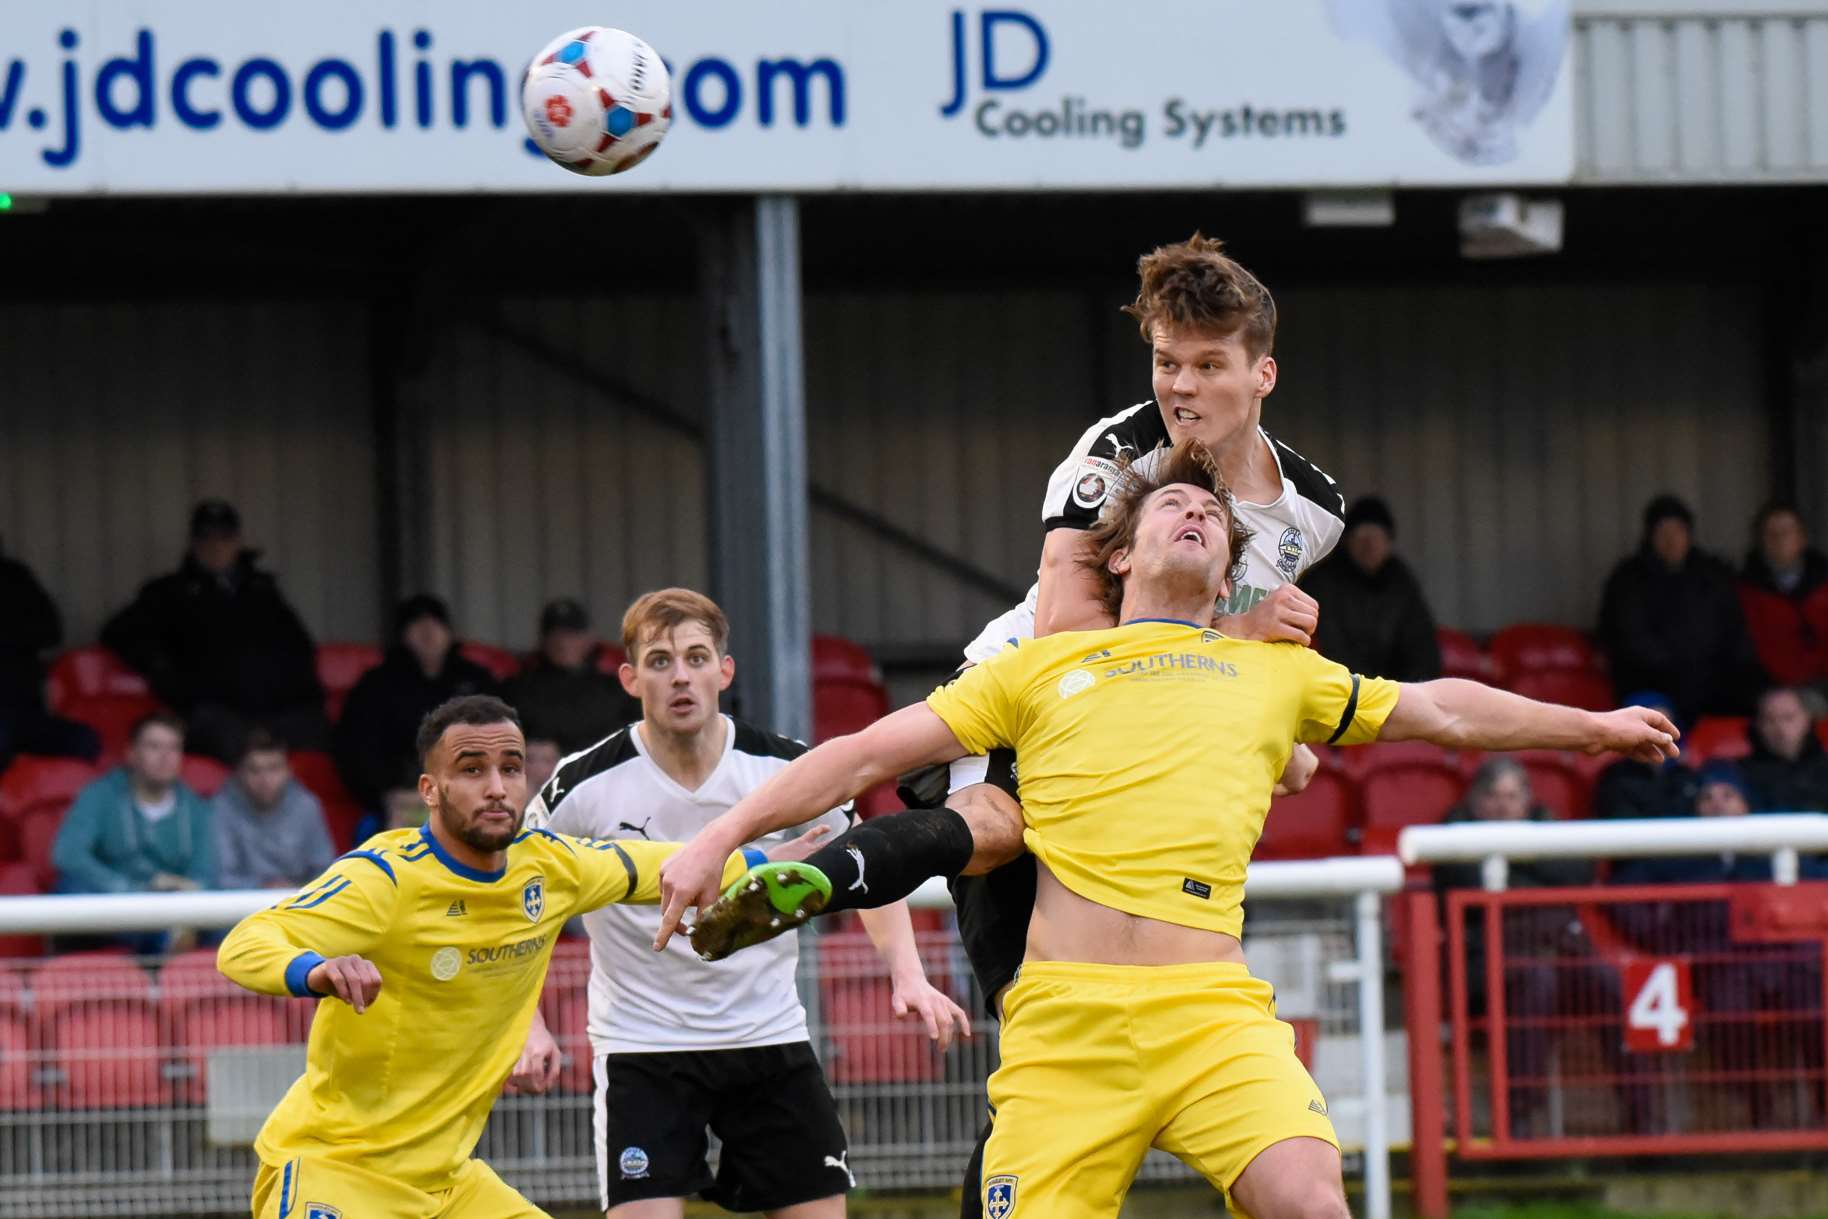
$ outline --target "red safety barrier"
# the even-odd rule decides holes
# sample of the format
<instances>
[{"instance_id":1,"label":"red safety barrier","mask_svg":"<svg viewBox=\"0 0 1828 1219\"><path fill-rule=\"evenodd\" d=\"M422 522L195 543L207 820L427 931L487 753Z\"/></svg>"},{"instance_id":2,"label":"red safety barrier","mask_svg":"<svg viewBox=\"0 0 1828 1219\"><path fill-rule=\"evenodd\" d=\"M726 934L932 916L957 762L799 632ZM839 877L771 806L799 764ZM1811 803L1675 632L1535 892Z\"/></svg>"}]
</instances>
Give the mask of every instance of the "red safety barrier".
<instances>
[{"instance_id":1,"label":"red safety barrier","mask_svg":"<svg viewBox=\"0 0 1828 1219\"><path fill-rule=\"evenodd\" d=\"M1456 1155L1468 1159L1776 1151L1828 1148L1828 995L1828 884L1785 886L1747 883L1451 893L1446 906L1447 970Z\"/></svg>"}]
</instances>

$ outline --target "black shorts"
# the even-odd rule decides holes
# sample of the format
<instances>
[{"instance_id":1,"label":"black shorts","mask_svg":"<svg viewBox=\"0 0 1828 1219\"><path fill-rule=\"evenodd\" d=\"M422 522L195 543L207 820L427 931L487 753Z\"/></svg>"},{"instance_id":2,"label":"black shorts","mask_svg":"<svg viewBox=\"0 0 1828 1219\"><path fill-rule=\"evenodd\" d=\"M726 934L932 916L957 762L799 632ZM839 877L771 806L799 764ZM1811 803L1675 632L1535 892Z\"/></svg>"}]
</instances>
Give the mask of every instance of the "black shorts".
<instances>
[{"instance_id":1,"label":"black shorts","mask_svg":"<svg viewBox=\"0 0 1828 1219\"><path fill-rule=\"evenodd\" d=\"M612 1054L596 1059L595 1130L602 1209L637 1200L697 1196L734 1212L775 1210L847 1192L854 1184L847 1162L847 1144L830 1091L809 1042L726 1050ZM707 1128L723 1141L719 1166L714 1176L707 1165Z\"/></svg>"},{"instance_id":2,"label":"black shorts","mask_svg":"<svg viewBox=\"0 0 1828 1219\"><path fill-rule=\"evenodd\" d=\"M1037 866L1034 857L1028 853L983 876L951 877L949 886L955 905L960 938L991 1017L996 1017L995 996L1013 981L1025 955L1026 939L1036 893ZM985 782L1018 800L1015 756L1010 749L995 749L985 759L967 759L908 775L902 782L901 793L912 807L942 806L950 791L969 783ZM973 764L984 767L980 775Z\"/></svg>"}]
</instances>

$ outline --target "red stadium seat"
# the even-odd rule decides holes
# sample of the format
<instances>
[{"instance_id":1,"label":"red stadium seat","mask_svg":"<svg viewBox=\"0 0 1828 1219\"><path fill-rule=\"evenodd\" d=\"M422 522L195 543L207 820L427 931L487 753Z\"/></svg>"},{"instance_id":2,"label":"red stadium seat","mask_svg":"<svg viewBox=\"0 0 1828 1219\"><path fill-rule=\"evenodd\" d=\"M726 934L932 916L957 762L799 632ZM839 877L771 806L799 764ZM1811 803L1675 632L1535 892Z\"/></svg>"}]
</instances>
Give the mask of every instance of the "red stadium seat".
<instances>
[{"instance_id":1,"label":"red stadium seat","mask_svg":"<svg viewBox=\"0 0 1828 1219\"><path fill-rule=\"evenodd\" d=\"M1591 814L1592 780L1573 766L1550 756L1531 755L1518 758L1527 772L1535 801L1548 809L1559 819L1585 819Z\"/></svg>"},{"instance_id":2,"label":"red stadium seat","mask_svg":"<svg viewBox=\"0 0 1828 1219\"><path fill-rule=\"evenodd\" d=\"M159 1024L147 1001L104 1000L67 1008L53 1020L38 1018L50 1050L50 1064L60 1080L51 1092L61 1108L82 1110L159 1107L167 1103L170 1091L165 1078Z\"/></svg>"},{"instance_id":3,"label":"red stadium seat","mask_svg":"<svg viewBox=\"0 0 1828 1219\"><path fill-rule=\"evenodd\" d=\"M1471 636L1452 628L1438 627L1436 633L1443 669L1443 676L1476 680L1490 684L1496 682L1496 667L1493 661Z\"/></svg>"},{"instance_id":4,"label":"red stadium seat","mask_svg":"<svg viewBox=\"0 0 1828 1219\"><path fill-rule=\"evenodd\" d=\"M88 724L101 738L105 757L118 757L125 749L134 723L160 706L144 679L108 649L97 645L65 651L53 664L47 676L47 701L53 713Z\"/></svg>"},{"instance_id":5,"label":"red stadium seat","mask_svg":"<svg viewBox=\"0 0 1828 1219\"><path fill-rule=\"evenodd\" d=\"M1525 697L1591 710L1609 710L1617 705L1611 681L1601 672L1579 669L1542 669L1517 673L1506 684L1507 689Z\"/></svg>"},{"instance_id":6,"label":"red stadium seat","mask_svg":"<svg viewBox=\"0 0 1828 1219\"><path fill-rule=\"evenodd\" d=\"M21 754L0 777L0 817L20 817L32 810L47 806L65 807L74 800L77 794L98 776L99 772L87 763L76 759L41 757Z\"/></svg>"},{"instance_id":7,"label":"red stadium seat","mask_svg":"<svg viewBox=\"0 0 1828 1219\"><path fill-rule=\"evenodd\" d=\"M42 1107L42 1094L35 1079L38 1056L32 1041L29 1022L16 1004L0 1004L0 1110L11 1111L33 1110Z\"/></svg>"},{"instance_id":8,"label":"red stadium seat","mask_svg":"<svg viewBox=\"0 0 1828 1219\"><path fill-rule=\"evenodd\" d=\"M355 830L363 815L358 803L346 788L332 756L328 753L301 750L289 753L289 765L296 780L318 798L336 850L341 853L353 848Z\"/></svg>"},{"instance_id":9,"label":"red stadium seat","mask_svg":"<svg viewBox=\"0 0 1828 1219\"><path fill-rule=\"evenodd\" d=\"M505 681L520 672L520 660L512 651L498 646L472 641L466 641L459 644L459 653L466 659L488 670L497 682Z\"/></svg>"},{"instance_id":10,"label":"red stadium seat","mask_svg":"<svg viewBox=\"0 0 1828 1219\"><path fill-rule=\"evenodd\" d=\"M1370 855L1393 851L1399 831L1408 825L1441 823L1463 795L1465 780L1456 767L1445 761L1413 761L1382 766L1365 777L1360 786L1359 797L1364 829L1361 850Z\"/></svg>"},{"instance_id":11,"label":"red stadium seat","mask_svg":"<svg viewBox=\"0 0 1828 1219\"><path fill-rule=\"evenodd\" d=\"M1749 738L1750 721L1748 717L1727 717L1705 716L1697 720L1679 743L1691 764L1698 766L1708 761L1718 759L1736 760L1749 756L1752 747Z\"/></svg>"},{"instance_id":12,"label":"red stadium seat","mask_svg":"<svg viewBox=\"0 0 1828 1219\"><path fill-rule=\"evenodd\" d=\"M571 1094L588 1095L594 1090L592 1071L592 1051L588 1036L588 984L590 973L589 940L561 938L555 945L540 1001L540 1012L565 1057L559 1081L560 1090Z\"/></svg>"},{"instance_id":13,"label":"red stadium seat","mask_svg":"<svg viewBox=\"0 0 1828 1219\"><path fill-rule=\"evenodd\" d=\"M359 643L323 643L316 647L316 673L325 693L325 711L333 722L338 719L349 692L365 673L382 662L383 651L374 645Z\"/></svg>"},{"instance_id":14,"label":"red stadium seat","mask_svg":"<svg viewBox=\"0 0 1828 1219\"><path fill-rule=\"evenodd\" d=\"M832 1050L824 1066L831 1083L905 1083L938 1078L944 1065L922 1028L918 1033L895 1021L891 1007L892 988L866 935L823 935L818 941L822 1016Z\"/></svg>"},{"instance_id":15,"label":"red stadium seat","mask_svg":"<svg viewBox=\"0 0 1828 1219\"><path fill-rule=\"evenodd\" d=\"M22 866L27 868L42 891L50 891L57 879L52 857L55 840L68 805L40 805L17 820L18 836Z\"/></svg>"},{"instance_id":16,"label":"red stadium seat","mask_svg":"<svg viewBox=\"0 0 1828 1219\"><path fill-rule=\"evenodd\" d=\"M1305 790L1273 801L1253 857L1266 860L1281 859L1323 858L1350 852L1349 838L1353 825L1354 792L1351 782L1337 771L1324 769L1315 774Z\"/></svg>"},{"instance_id":17,"label":"red stadium seat","mask_svg":"<svg viewBox=\"0 0 1828 1219\"><path fill-rule=\"evenodd\" d=\"M167 1026L173 1033L172 1043L181 1050L180 1063L184 1070L178 1085L178 1100L195 1104L203 1104L207 1095L207 1065L209 1050L219 1047L260 1046L298 1044L307 1039L313 1001L281 999L239 991L231 996L203 1000L184 1006Z\"/></svg>"},{"instance_id":18,"label":"red stadium seat","mask_svg":"<svg viewBox=\"0 0 1828 1219\"><path fill-rule=\"evenodd\" d=\"M597 649L594 662L598 671L613 677L618 676L620 667L627 659L625 651L619 646L608 643L601 643Z\"/></svg>"},{"instance_id":19,"label":"red stadium seat","mask_svg":"<svg viewBox=\"0 0 1828 1219\"><path fill-rule=\"evenodd\" d=\"M47 675L46 686L47 705L53 712L66 715L73 699L109 696L151 698L151 690L145 680L110 650L99 644L68 650L54 661Z\"/></svg>"},{"instance_id":20,"label":"red stadium seat","mask_svg":"<svg viewBox=\"0 0 1828 1219\"><path fill-rule=\"evenodd\" d=\"M886 690L878 684L847 677L831 677L815 680L813 688L814 743L862 730L889 712L889 700Z\"/></svg>"},{"instance_id":21,"label":"red stadium seat","mask_svg":"<svg viewBox=\"0 0 1828 1219\"><path fill-rule=\"evenodd\" d=\"M13 862L0 867L0 896L27 896L42 893L44 889L39 879L37 867L25 862ZM34 958L44 956L45 945L41 936L10 934L0 936L0 957L15 957ZM19 987L17 976L11 970L0 970L0 1010L6 1006L9 998L17 995Z\"/></svg>"},{"instance_id":22,"label":"red stadium seat","mask_svg":"<svg viewBox=\"0 0 1828 1219\"><path fill-rule=\"evenodd\" d=\"M1333 752L1340 770L1348 777L1357 781L1386 767L1418 762L1430 764L1454 764L1458 758L1454 752L1426 741L1375 742L1367 745L1339 748Z\"/></svg>"},{"instance_id":23,"label":"red stadium seat","mask_svg":"<svg viewBox=\"0 0 1828 1219\"><path fill-rule=\"evenodd\" d=\"M206 799L213 797L229 779L230 769L214 758L186 754L183 759L180 774L181 781L195 793Z\"/></svg>"},{"instance_id":24,"label":"red stadium seat","mask_svg":"<svg viewBox=\"0 0 1828 1219\"><path fill-rule=\"evenodd\" d=\"M1544 669L1560 670L1567 669L1603 672L1603 665L1591 641L1584 633L1568 627L1546 624L1517 624L1499 631L1491 640L1490 651L1499 678L1509 689L1517 675Z\"/></svg>"},{"instance_id":25,"label":"red stadium seat","mask_svg":"<svg viewBox=\"0 0 1828 1219\"><path fill-rule=\"evenodd\" d=\"M69 953L49 959L31 974L30 985L36 1014L40 1021L54 1018L67 1007L103 1002L149 1002L151 997L150 977L131 957L119 952L98 951Z\"/></svg>"},{"instance_id":26,"label":"red stadium seat","mask_svg":"<svg viewBox=\"0 0 1828 1219\"><path fill-rule=\"evenodd\" d=\"M868 650L849 640L837 636L815 635L812 640L813 677L815 682L828 678L844 678L882 685L881 670Z\"/></svg>"}]
</instances>

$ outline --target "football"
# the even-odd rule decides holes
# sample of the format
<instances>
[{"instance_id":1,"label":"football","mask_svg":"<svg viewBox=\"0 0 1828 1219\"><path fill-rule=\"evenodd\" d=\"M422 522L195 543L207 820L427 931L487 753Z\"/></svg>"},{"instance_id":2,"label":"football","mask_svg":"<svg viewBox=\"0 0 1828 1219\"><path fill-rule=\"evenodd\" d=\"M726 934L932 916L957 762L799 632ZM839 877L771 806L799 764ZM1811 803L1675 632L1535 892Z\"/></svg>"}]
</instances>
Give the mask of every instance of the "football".
<instances>
[{"instance_id":1,"label":"football","mask_svg":"<svg viewBox=\"0 0 1828 1219\"><path fill-rule=\"evenodd\" d=\"M672 113L669 72L659 55L643 40L623 30L604 27L585 27L563 34L544 47L530 62L522 86L523 115L532 140L554 162L575 172L592 176L615 174L633 168L658 148L670 125Z\"/></svg>"}]
</instances>

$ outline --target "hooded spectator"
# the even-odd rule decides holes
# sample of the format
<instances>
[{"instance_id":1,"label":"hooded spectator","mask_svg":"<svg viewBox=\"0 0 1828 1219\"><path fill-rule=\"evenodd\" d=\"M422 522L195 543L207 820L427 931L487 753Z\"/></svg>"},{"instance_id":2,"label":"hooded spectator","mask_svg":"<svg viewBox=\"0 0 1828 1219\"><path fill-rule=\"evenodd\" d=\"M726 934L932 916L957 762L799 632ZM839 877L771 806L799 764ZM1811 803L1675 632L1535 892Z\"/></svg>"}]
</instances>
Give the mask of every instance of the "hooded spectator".
<instances>
[{"instance_id":1,"label":"hooded spectator","mask_svg":"<svg viewBox=\"0 0 1828 1219\"><path fill-rule=\"evenodd\" d=\"M640 703L625 692L616 676L598 670L597 659L601 646L583 604L568 598L548 603L540 618L540 653L504 688L503 697L519 712L529 740L555 741L562 755L583 750L640 717Z\"/></svg>"},{"instance_id":2,"label":"hooded spectator","mask_svg":"<svg viewBox=\"0 0 1828 1219\"><path fill-rule=\"evenodd\" d=\"M1668 696L1685 722L1707 714L1742 715L1749 707L1761 673L1741 609L1734 576L1725 563L1693 546L1693 514L1680 499L1662 494L1646 505L1641 548L1616 566L1605 585L1598 638L1610 657L1617 690L1653 687Z\"/></svg>"},{"instance_id":3,"label":"hooded spectator","mask_svg":"<svg viewBox=\"0 0 1828 1219\"><path fill-rule=\"evenodd\" d=\"M348 696L336 730L336 757L345 785L367 811L379 811L385 794L405 771L417 774L416 735L420 721L428 711L449 699L464 695L496 692L496 682L488 670L462 657L445 602L426 593L404 599L395 614L395 642L380 664L362 676Z\"/></svg>"},{"instance_id":4,"label":"hooded spectator","mask_svg":"<svg viewBox=\"0 0 1828 1219\"><path fill-rule=\"evenodd\" d=\"M298 888L327 868L336 856L318 799L291 775L285 744L261 728L249 732L243 754L232 775L212 801L218 859L218 886L225 889Z\"/></svg>"},{"instance_id":5,"label":"hooded spectator","mask_svg":"<svg viewBox=\"0 0 1828 1219\"><path fill-rule=\"evenodd\" d=\"M1754 522L1754 545L1744 561L1739 589L1742 607L1762 668L1772 682L1792 686L1820 683L1828 678L1828 558L1810 545L1807 529L1798 511L1788 503L1775 502L1763 508Z\"/></svg>"},{"instance_id":6,"label":"hooded spectator","mask_svg":"<svg viewBox=\"0 0 1828 1219\"><path fill-rule=\"evenodd\" d=\"M1345 516L1343 540L1338 552L1308 575L1301 584L1322 606L1314 644L1322 654L1356 672L1374 674L1401 681L1429 680L1441 676L1441 663L1433 618L1418 581L1409 566L1392 552L1397 527L1385 501L1367 496L1355 502Z\"/></svg>"},{"instance_id":7,"label":"hooded spectator","mask_svg":"<svg viewBox=\"0 0 1828 1219\"><path fill-rule=\"evenodd\" d=\"M243 547L239 512L223 500L204 500L192 512L189 549L178 571L146 583L135 600L103 626L101 641L146 677L160 701L185 715L190 750L233 764L240 755L243 735L257 723L304 747L320 747L328 733L312 640L272 574L256 566L260 551Z\"/></svg>"},{"instance_id":8,"label":"hooded spectator","mask_svg":"<svg viewBox=\"0 0 1828 1219\"><path fill-rule=\"evenodd\" d=\"M1767 881L1772 878L1769 854L1748 854L1730 851L1711 855L1639 858L1620 861L1611 871L1612 884L1703 884L1733 881ZM1704 765L1696 775L1694 802L1691 811L1696 817L1745 817L1753 808L1753 793L1739 767L1729 760L1715 760Z\"/></svg>"},{"instance_id":9,"label":"hooded spectator","mask_svg":"<svg viewBox=\"0 0 1828 1219\"><path fill-rule=\"evenodd\" d=\"M58 608L30 568L18 560L0 554L0 771L4 771L14 753L79 757L93 762L102 747L96 732L86 725L52 716L45 707L43 653L62 642L62 623Z\"/></svg>"}]
</instances>

